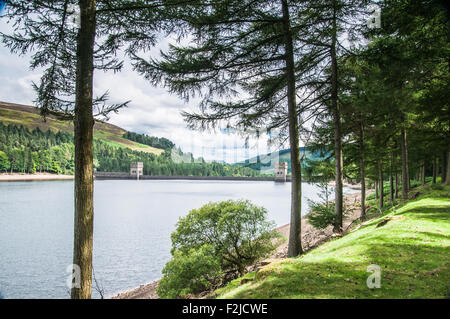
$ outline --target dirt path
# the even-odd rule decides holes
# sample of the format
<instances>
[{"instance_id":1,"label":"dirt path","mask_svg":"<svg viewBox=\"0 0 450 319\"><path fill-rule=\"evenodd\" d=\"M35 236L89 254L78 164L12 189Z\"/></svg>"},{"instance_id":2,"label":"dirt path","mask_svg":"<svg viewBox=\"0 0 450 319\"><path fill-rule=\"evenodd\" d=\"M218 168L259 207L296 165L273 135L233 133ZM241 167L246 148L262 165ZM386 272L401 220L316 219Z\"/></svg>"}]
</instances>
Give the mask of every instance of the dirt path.
<instances>
[{"instance_id":1,"label":"dirt path","mask_svg":"<svg viewBox=\"0 0 450 319\"><path fill-rule=\"evenodd\" d=\"M302 246L305 251L309 250L321 244L334 237L333 228L332 225L323 230L316 229L311 225L308 222L306 218L302 218ZM159 282L156 281L124 292L122 292L110 298L114 299L157 299L156 289ZM343 197L348 210L348 214L343 222L344 230L352 223L352 221L360 217L360 211L359 207L360 199L360 192L352 194L348 194ZM287 258L287 242L286 242L280 245L276 251L268 260ZM288 239L290 225L288 224L277 228L278 231ZM370 195L374 191L367 191L366 196Z\"/></svg>"}]
</instances>

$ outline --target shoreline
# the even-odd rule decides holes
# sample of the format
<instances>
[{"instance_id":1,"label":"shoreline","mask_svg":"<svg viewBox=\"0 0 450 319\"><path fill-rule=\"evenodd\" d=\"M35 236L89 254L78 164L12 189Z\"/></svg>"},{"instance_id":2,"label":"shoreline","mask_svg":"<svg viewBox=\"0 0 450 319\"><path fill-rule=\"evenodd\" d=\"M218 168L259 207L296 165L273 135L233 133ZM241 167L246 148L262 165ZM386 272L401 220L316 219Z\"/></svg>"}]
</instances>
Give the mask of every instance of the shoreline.
<instances>
[{"instance_id":1,"label":"shoreline","mask_svg":"<svg viewBox=\"0 0 450 319\"><path fill-rule=\"evenodd\" d=\"M306 252L338 236L333 231L333 226L330 226L324 229L317 229L308 223L306 216L309 212L301 219L302 244L304 252ZM157 299L159 298L156 293L156 289L158 285L158 280L146 284L142 284L138 287L126 290L107 297L107 299ZM348 213L343 223L344 233L354 220L360 217L360 204L361 192L344 195L344 202L348 208ZM287 241L280 245L270 257L266 258L266 261L270 261L287 258L287 252L288 244ZM276 228L277 231L287 238L289 237L290 223ZM366 191L366 197L375 191L370 189ZM257 268L258 264L250 267L250 272Z\"/></svg>"},{"instance_id":2,"label":"shoreline","mask_svg":"<svg viewBox=\"0 0 450 319\"><path fill-rule=\"evenodd\" d=\"M14 174L6 173L1 173L0 176L0 182L4 182L25 181L38 181L61 180L72 180L74 179L74 175L64 175L45 173L28 174L12 173Z\"/></svg>"},{"instance_id":3,"label":"shoreline","mask_svg":"<svg viewBox=\"0 0 450 319\"><path fill-rule=\"evenodd\" d=\"M234 176L149 176L145 175L138 178L141 180L207 180L222 181L270 181L280 183L284 183L275 181L273 177L256 177ZM36 173L32 174L22 173L0 173L0 182L29 181L67 180L74 180L74 175L69 175L45 173ZM136 180L136 177L126 173L118 173L111 175L108 173L100 173L98 172L94 174L94 180ZM343 182L343 187L355 190L360 190L360 184L351 184ZM334 188L334 182L332 181L328 185ZM291 181L289 176L285 183L291 183ZM302 181L302 183L309 183L306 181Z\"/></svg>"}]
</instances>

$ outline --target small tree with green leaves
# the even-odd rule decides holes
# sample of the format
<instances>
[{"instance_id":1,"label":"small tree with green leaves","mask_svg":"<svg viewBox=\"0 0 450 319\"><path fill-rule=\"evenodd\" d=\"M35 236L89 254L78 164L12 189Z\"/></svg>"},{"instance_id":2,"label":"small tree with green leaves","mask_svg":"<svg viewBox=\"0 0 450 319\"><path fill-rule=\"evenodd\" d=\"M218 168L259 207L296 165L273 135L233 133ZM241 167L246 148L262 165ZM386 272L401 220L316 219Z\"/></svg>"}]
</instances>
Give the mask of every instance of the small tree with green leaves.
<instances>
[{"instance_id":1,"label":"small tree with green leaves","mask_svg":"<svg viewBox=\"0 0 450 319\"><path fill-rule=\"evenodd\" d=\"M228 201L209 203L198 209L191 210L188 215L178 221L176 230L172 234L172 248L171 252L174 258L166 267L165 282L171 282L171 276L184 276L185 272L175 271L173 263L177 260L190 264L198 262L192 257L192 253L203 255L201 250L207 244L214 249L214 254L218 259L224 280L233 278L244 273L246 267L269 255L277 247L282 237L275 229L275 223L267 221L267 212L265 208L256 206L246 200ZM196 273L192 273L192 280L196 277ZM188 260L182 258L192 258ZM178 278L173 280L182 280Z\"/></svg>"},{"instance_id":2,"label":"small tree with green leaves","mask_svg":"<svg viewBox=\"0 0 450 319\"><path fill-rule=\"evenodd\" d=\"M215 253L214 247L210 245L204 245L197 249L192 248L188 252L184 253L180 251L175 251L173 257L165 266L162 272L164 276L159 282L157 290L159 298L174 298L186 296L188 294L194 294L205 290L212 286L213 287L220 283L222 274L220 262L219 258Z\"/></svg>"}]
</instances>

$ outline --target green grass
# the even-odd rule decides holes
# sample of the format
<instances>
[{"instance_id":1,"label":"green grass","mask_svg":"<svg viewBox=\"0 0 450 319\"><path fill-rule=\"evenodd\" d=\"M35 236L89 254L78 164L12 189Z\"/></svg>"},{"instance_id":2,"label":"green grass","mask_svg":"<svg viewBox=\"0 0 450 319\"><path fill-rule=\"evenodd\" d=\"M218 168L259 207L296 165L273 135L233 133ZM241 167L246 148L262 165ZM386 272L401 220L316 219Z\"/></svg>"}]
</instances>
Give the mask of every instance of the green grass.
<instances>
[{"instance_id":1,"label":"green grass","mask_svg":"<svg viewBox=\"0 0 450 319\"><path fill-rule=\"evenodd\" d=\"M390 190L390 182L388 181L383 183L383 193L385 197L389 198ZM421 181L413 180L410 181L410 182L411 189L412 188L423 185ZM376 196L375 192L365 198L368 200L373 200L377 197ZM432 178L433 177L429 176L425 178L426 183L430 183L432 180ZM400 180L399 182L398 190L399 192L400 197L401 195L401 190L402 184ZM439 175L436 179L437 183L441 183L441 178ZM394 182L394 188L395 186L395 180ZM372 187L376 187L373 184Z\"/></svg>"},{"instance_id":2,"label":"green grass","mask_svg":"<svg viewBox=\"0 0 450 319\"><path fill-rule=\"evenodd\" d=\"M120 135L106 131L99 130L95 130L94 138L101 140L111 146L120 147L125 147L133 150L138 151L156 154L158 155L162 154L165 150L160 149L150 146L138 143L139 142L132 141L124 138Z\"/></svg>"},{"instance_id":3,"label":"green grass","mask_svg":"<svg viewBox=\"0 0 450 319\"><path fill-rule=\"evenodd\" d=\"M37 109L30 106L20 105L0 102L0 121L6 125L10 124L21 125L32 130L38 127L43 131L51 130L54 132L62 131L67 132L73 132L73 123L69 121L62 121L51 115L47 117L45 122L44 122ZM128 148L133 150L157 154L158 155L164 152L164 150L142 144L123 138L123 134L127 131L119 127L108 123L96 121L94 128L94 138L101 140L109 145L117 147Z\"/></svg>"},{"instance_id":4,"label":"green grass","mask_svg":"<svg viewBox=\"0 0 450 319\"><path fill-rule=\"evenodd\" d=\"M362 224L360 228L339 239L333 240L295 259L288 259L270 264L260 270L257 274L251 273L244 276L255 280L239 286L241 278L234 280L224 287L216 291L215 295L219 298L428 298L446 298L450 292L450 186L440 190L434 190L428 185L414 189L424 194L400 207L393 207L378 218ZM371 273L367 272L367 267L371 264L376 264L381 267L381 288L369 289L366 283L367 278ZM389 217L390 221L378 228L377 224Z\"/></svg>"}]
</instances>

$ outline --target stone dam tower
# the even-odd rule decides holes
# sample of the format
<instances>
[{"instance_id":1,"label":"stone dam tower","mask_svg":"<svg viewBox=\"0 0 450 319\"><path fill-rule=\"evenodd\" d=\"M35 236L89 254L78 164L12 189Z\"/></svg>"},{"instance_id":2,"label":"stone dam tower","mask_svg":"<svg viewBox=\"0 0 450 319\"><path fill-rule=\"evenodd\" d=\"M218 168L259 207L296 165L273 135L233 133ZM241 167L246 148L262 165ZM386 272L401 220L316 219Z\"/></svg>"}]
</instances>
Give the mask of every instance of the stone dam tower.
<instances>
[{"instance_id":1,"label":"stone dam tower","mask_svg":"<svg viewBox=\"0 0 450 319\"><path fill-rule=\"evenodd\" d=\"M284 162L277 162L279 163L275 163L275 182L286 182L287 176L288 167L288 163Z\"/></svg>"},{"instance_id":2,"label":"stone dam tower","mask_svg":"<svg viewBox=\"0 0 450 319\"><path fill-rule=\"evenodd\" d=\"M143 174L143 162L132 162L130 165L130 175L136 175L136 179L139 180L139 176L142 176Z\"/></svg>"}]
</instances>

